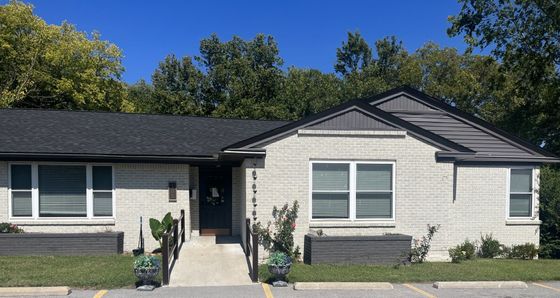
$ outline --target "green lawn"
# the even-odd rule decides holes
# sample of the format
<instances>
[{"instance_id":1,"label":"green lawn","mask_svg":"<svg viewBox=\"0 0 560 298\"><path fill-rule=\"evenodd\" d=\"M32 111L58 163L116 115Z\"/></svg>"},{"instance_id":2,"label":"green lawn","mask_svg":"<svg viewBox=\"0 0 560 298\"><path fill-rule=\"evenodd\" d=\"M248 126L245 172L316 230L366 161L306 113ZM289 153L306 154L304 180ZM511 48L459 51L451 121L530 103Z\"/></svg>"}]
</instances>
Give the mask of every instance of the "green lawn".
<instances>
[{"instance_id":1,"label":"green lawn","mask_svg":"<svg viewBox=\"0 0 560 298\"><path fill-rule=\"evenodd\" d=\"M0 286L6 287L25 286L69 286L75 288L86 288L91 289L133 287L137 280L132 269L133 257L129 255L115 255L113 256L60 256L52 257L48 256L24 257L20 256L0 257Z\"/></svg>"},{"instance_id":2,"label":"green lawn","mask_svg":"<svg viewBox=\"0 0 560 298\"><path fill-rule=\"evenodd\" d=\"M478 259L471 261L467 261L459 264L438 262L418 264L396 268L389 266L343 265L307 265L300 263L292 265L292 271L288 276L289 282L325 282L330 281L375 282L423 282L469 280L473 281L486 280L519 280L524 281L547 280L560 280L560 260L535 260L531 261L498 259ZM269 280L271 276L265 266L261 266L259 272L261 280Z\"/></svg>"}]
</instances>

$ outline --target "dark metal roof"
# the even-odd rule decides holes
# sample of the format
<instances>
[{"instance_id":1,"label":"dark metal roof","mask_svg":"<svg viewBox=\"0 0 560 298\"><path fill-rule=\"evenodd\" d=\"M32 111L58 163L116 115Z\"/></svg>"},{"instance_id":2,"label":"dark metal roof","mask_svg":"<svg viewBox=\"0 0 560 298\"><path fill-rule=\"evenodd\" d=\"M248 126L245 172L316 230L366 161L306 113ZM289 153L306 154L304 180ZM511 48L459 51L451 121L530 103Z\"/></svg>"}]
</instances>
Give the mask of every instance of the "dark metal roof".
<instances>
[{"instance_id":1,"label":"dark metal roof","mask_svg":"<svg viewBox=\"0 0 560 298\"><path fill-rule=\"evenodd\" d=\"M446 114L427 113L425 114L400 112L392 114L400 118L439 135L473 150L478 153L492 155L492 154L507 155L524 156L529 157L534 155L530 152L513 145L483 131L465 123Z\"/></svg>"},{"instance_id":2,"label":"dark metal roof","mask_svg":"<svg viewBox=\"0 0 560 298\"><path fill-rule=\"evenodd\" d=\"M489 123L473 115L469 114L415 89L404 86L384 93L367 100L372 104L389 113L415 125L474 151L477 154L467 157L457 155L457 160L482 161L489 161L494 160L502 162L509 161L526 161L531 160L539 162L559 162L557 157L537 146L495 127Z\"/></svg>"},{"instance_id":3,"label":"dark metal roof","mask_svg":"<svg viewBox=\"0 0 560 298\"><path fill-rule=\"evenodd\" d=\"M48 110L19 109L0 109L0 126L3 130L0 134L0 156L6 157L15 156L41 156L109 158L113 157L121 159L134 158L143 160L148 159L163 159L178 160L182 158L198 158L211 157L219 152L227 145L253 136L286 124L284 121L268 121L161 115L99 112Z\"/></svg>"},{"instance_id":4,"label":"dark metal roof","mask_svg":"<svg viewBox=\"0 0 560 298\"><path fill-rule=\"evenodd\" d=\"M252 148L274 140L286 135L296 132L298 129L312 127L319 123L323 123L325 120L332 119L337 116L343 116L349 113L356 111L369 117L387 126L407 131L418 138L441 149L454 152L458 151L465 152L474 152L467 148L410 123L377 108L369 104L365 101L359 99L349 101L322 112L310 116L263 133L248 139L229 145L223 149L231 149ZM337 125L337 129L342 129L342 126Z\"/></svg>"}]
</instances>

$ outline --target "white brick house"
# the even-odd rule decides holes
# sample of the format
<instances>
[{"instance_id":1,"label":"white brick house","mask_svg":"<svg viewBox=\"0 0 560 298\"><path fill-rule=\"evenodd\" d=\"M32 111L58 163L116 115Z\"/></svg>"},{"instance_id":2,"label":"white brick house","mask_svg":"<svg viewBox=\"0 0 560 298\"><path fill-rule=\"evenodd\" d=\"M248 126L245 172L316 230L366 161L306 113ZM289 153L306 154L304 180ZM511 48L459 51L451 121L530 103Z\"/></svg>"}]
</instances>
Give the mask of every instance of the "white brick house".
<instances>
[{"instance_id":1,"label":"white brick house","mask_svg":"<svg viewBox=\"0 0 560 298\"><path fill-rule=\"evenodd\" d=\"M137 248L139 218L161 217L168 211L177 217L181 209L186 211L188 237L210 234L240 235L245 240L245 218L265 222L270 220L272 207L297 200L301 205L295 236L296 244L303 248L303 236L313 230L322 229L326 235L380 235L386 233L400 233L419 237L426 233L426 224L440 224L441 228L434 238L430 259L447 259L447 249L467 239L475 240L488 233L507 245L539 241L538 194L539 165L560 161L556 157L535 146L495 128L487 123L413 89L402 87L366 100L355 100L296 122L263 121L110 113L22 110L0 110L0 121L5 130L0 135L0 222L19 223L27 232L82 232L123 231L125 251ZM154 249L158 244L149 236L148 225L144 224L147 249Z\"/></svg>"}]
</instances>

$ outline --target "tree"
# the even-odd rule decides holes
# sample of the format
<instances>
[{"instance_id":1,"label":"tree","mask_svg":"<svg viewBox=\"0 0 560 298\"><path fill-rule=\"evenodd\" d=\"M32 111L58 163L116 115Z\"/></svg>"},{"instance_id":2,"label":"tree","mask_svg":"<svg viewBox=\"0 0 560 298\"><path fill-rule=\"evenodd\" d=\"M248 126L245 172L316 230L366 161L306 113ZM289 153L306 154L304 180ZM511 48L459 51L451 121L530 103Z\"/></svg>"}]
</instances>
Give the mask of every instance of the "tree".
<instances>
[{"instance_id":1,"label":"tree","mask_svg":"<svg viewBox=\"0 0 560 298\"><path fill-rule=\"evenodd\" d=\"M281 69L283 62L279 55L278 47L273 37L259 34L252 40L246 41L237 36L226 42L221 42L217 35L213 34L208 38L201 41L200 50L200 55L195 58L201 64L206 75L206 83L204 91L205 100L212 109L212 115L224 117L233 117L263 119L268 118L277 118L279 113L277 100L277 96L283 80L283 73Z\"/></svg>"},{"instance_id":2,"label":"tree","mask_svg":"<svg viewBox=\"0 0 560 298\"><path fill-rule=\"evenodd\" d=\"M348 32L347 41L342 43L342 47L337 49L336 55L337 57L337 61L334 67L336 72L344 76L347 76L352 73L358 72L366 68L372 61L372 50L359 32Z\"/></svg>"},{"instance_id":3,"label":"tree","mask_svg":"<svg viewBox=\"0 0 560 298\"><path fill-rule=\"evenodd\" d=\"M281 115L283 119L296 120L324 110L340 103L340 95L341 87L340 80L333 74L325 74L318 70L310 69L299 69L291 66L288 71L281 91L279 97L285 112Z\"/></svg>"},{"instance_id":4,"label":"tree","mask_svg":"<svg viewBox=\"0 0 560 298\"><path fill-rule=\"evenodd\" d=\"M560 2L556 0L529 0L525 1L503 0L461 0L462 8L459 14L450 18L451 26L447 32L452 36L462 35L470 46L490 49L493 56L501 62L503 69L514 74L516 78L514 93L510 96L523 100L517 109L510 113L510 119L506 119L502 124L507 129L538 144L544 144L545 148L560 154L560 107L558 99L560 95L560 20Z\"/></svg>"},{"instance_id":5,"label":"tree","mask_svg":"<svg viewBox=\"0 0 560 298\"><path fill-rule=\"evenodd\" d=\"M202 97L203 73L195 67L191 58L187 56L179 60L173 55L168 55L159 65L152 76L153 87L152 100L150 104L152 112L170 114L203 115L208 111L212 108L207 106Z\"/></svg>"},{"instance_id":6,"label":"tree","mask_svg":"<svg viewBox=\"0 0 560 298\"><path fill-rule=\"evenodd\" d=\"M59 26L46 24L43 20L33 14L33 7L17 1L12 1L8 4L0 7L0 107L26 107L109 110L120 110L129 106L126 102L126 88L120 79L123 69L121 62L122 53L115 45L101 39L99 33L94 33L89 36L77 30L72 24L64 23Z\"/></svg>"}]
</instances>

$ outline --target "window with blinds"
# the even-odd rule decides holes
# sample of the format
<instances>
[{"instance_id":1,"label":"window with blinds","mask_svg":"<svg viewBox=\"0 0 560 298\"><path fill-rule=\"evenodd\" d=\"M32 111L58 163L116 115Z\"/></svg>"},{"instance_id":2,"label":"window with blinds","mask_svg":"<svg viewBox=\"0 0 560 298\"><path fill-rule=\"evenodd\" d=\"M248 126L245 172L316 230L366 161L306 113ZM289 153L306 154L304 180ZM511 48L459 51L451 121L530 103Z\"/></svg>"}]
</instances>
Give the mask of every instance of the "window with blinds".
<instances>
[{"instance_id":1,"label":"window with blinds","mask_svg":"<svg viewBox=\"0 0 560 298\"><path fill-rule=\"evenodd\" d=\"M532 217L533 191L533 181L532 169L511 169L510 172L509 206L509 217Z\"/></svg>"},{"instance_id":2,"label":"window with blinds","mask_svg":"<svg viewBox=\"0 0 560 298\"><path fill-rule=\"evenodd\" d=\"M113 207L112 192L113 184L112 179L112 167L108 166L93 166L92 169L93 208L93 212L94 216L112 216L113 213L112 208Z\"/></svg>"},{"instance_id":3,"label":"window with blinds","mask_svg":"<svg viewBox=\"0 0 560 298\"><path fill-rule=\"evenodd\" d=\"M313 218L349 218L349 164L335 163L337 164L319 163L313 164L312 195L312 203L313 207L312 214Z\"/></svg>"},{"instance_id":4,"label":"window with blinds","mask_svg":"<svg viewBox=\"0 0 560 298\"><path fill-rule=\"evenodd\" d=\"M11 217L67 217L78 218L109 217L113 216L113 187L112 166L43 164L31 163L33 164L14 164L10 165L11 193Z\"/></svg>"},{"instance_id":5,"label":"window with blinds","mask_svg":"<svg viewBox=\"0 0 560 298\"><path fill-rule=\"evenodd\" d=\"M318 162L311 162L311 207L312 219L393 219L394 190L393 163L355 162Z\"/></svg>"},{"instance_id":6,"label":"window with blinds","mask_svg":"<svg viewBox=\"0 0 560 298\"><path fill-rule=\"evenodd\" d=\"M357 164L356 173L356 218L392 218L392 165L384 164Z\"/></svg>"},{"instance_id":7,"label":"window with blinds","mask_svg":"<svg viewBox=\"0 0 560 298\"><path fill-rule=\"evenodd\" d=\"M12 216L17 217L32 217L32 182L31 165L12 165L10 174L11 180L11 196Z\"/></svg>"},{"instance_id":8,"label":"window with blinds","mask_svg":"<svg viewBox=\"0 0 560 298\"><path fill-rule=\"evenodd\" d=\"M87 217L86 192L86 166L81 166L39 165L38 170L39 192L39 217Z\"/></svg>"}]
</instances>

